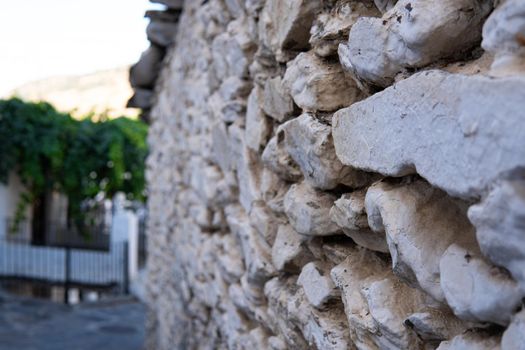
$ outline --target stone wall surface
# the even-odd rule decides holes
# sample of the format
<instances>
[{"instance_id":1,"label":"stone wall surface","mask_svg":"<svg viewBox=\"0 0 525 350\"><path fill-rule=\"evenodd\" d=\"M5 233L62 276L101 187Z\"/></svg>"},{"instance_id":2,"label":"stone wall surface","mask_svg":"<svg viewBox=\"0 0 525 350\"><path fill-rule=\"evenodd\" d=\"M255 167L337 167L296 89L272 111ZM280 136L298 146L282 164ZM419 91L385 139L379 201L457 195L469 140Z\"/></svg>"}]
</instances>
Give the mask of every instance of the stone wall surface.
<instances>
[{"instance_id":1,"label":"stone wall surface","mask_svg":"<svg viewBox=\"0 0 525 350\"><path fill-rule=\"evenodd\" d=\"M525 292L525 2L521 0L154 0L167 5L166 10L147 14L152 20L148 32L152 45L130 73L138 98L146 93L150 122L148 256L149 349L428 349L453 350L482 349L525 350L524 302Z\"/></svg>"}]
</instances>

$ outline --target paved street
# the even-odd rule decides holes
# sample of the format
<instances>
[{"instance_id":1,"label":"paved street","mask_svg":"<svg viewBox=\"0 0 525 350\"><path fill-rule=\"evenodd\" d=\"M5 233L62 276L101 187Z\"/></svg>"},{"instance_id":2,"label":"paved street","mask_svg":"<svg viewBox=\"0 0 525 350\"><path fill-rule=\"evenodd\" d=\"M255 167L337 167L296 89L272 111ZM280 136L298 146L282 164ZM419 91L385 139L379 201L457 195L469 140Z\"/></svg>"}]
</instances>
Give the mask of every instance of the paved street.
<instances>
[{"instance_id":1,"label":"paved street","mask_svg":"<svg viewBox=\"0 0 525 350\"><path fill-rule=\"evenodd\" d=\"M0 294L0 350L142 350L144 339L145 310L143 305L132 300L125 300L87 304L72 307L40 300L5 297L5 294Z\"/></svg>"}]
</instances>

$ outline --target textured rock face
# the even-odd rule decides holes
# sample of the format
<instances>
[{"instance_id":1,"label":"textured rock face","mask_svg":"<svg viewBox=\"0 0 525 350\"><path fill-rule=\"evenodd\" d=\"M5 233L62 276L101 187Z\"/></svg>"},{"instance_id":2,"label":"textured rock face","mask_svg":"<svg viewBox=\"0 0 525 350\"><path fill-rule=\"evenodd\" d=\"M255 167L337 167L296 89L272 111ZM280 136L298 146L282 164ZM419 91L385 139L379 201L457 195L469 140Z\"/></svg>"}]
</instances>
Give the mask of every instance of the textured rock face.
<instances>
[{"instance_id":1,"label":"textured rock face","mask_svg":"<svg viewBox=\"0 0 525 350\"><path fill-rule=\"evenodd\" d=\"M460 318L476 322L492 322L503 325L508 325L511 316L521 303L522 294L516 282L509 277L507 273L495 267L489 265L481 256L477 247L464 248L456 244L452 244L441 257L440 264L440 283L448 304Z\"/></svg>"},{"instance_id":2,"label":"textured rock face","mask_svg":"<svg viewBox=\"0 0 525 350\"><path fill-rule=\"evenodd\" d=\"M519 0L508 0L494 11L492 15L488 18L483 28L483 38L482 47L496 56L492 68L497 71L497 75L505 75L522 74L525 66L523 59L525 55L525 4Z\"/></svg>"},{"instance_id":3,"label":"textured rock face","mask_svg":"<svg viewBox=\"0 0 525 350\"><path fill-rule=\"evenodd\" d=\"M401 185L393 185L383 182L376 183L368 189L365 200L365 204L370 228L376 232L385 233L392 260L392 266L394 273L413 286L420 288L439 301L443 301L444 297L439 281L439 262L442 255L449 245L455 242L468 240L473 234L473 229L461 209L445 193L430 186L424 181L416 180L415 182Z\"/></svg>"},{"instance_id":4,"label":"textured rock face","mask_svg":"<svg viewBox=\"0 0 525 350\"><path fill-rule=\"evenodd\" d=\"M132 69L130 78L136 93L130 102L141 107L151 122L148 165L148 349L301 349L417 350L442 349L523 349L525 280L525 90L523 0L457 0L214 0L198 1L156 0L168 9L147 13L152 22L148 31L153 44Z\"/></svg>"},{"instance_id":5,"label":"textured rock face","mask_svg":"<svg viewBox=\"0 0 525 350\"><path fill-rule=\"evenodd\" d=\"M320 10L322 5L320 1L298 0L283 0L281 1L266 1L266 2L259 19L259 35L261 40L264 45L272 50L278 61L285 62L291 58L297 53L308 48L308 42L310 37L309 32L316 14Z\"/></svg>"},{"instance_id":6,"label":"textured rock face","mask_svg":"<svg viewBox=\"0 0 525 350\"><path fill-rule=\"evenodd\" d=\"M374 178L365 173L343 165L336 156L332 138L330 126L316 119L312 114L306 113L282 125L277 132L277 139L282 138L287 152L290 156L299 166L306 181L314 187L321 189L332 189L341 184L352 187L361 187Z\"/></svg>"},{"instance_id":7,"label":"textured rock face","mask_svg":"<svg viewBox=\"0 0 525 350\"><path fill-rule=\"evenodd\" d=\"M353 80L346 78L341 67L338 63L322 59L311 52L299 54L294 60L289 63L284 78L283 83L289 90L296 104L306 111L333 111L345 106L349 105L361 98L361 92Z\"/></svg>"},{"instance_id":8,"label":"textured rock face","mask_svg":"<svg viewBox=\"0 0 525 350\"><path fill-rule=\"evenodd\" d=\"M523 243L525 239L525 231L523 230L525 222L525 180L515 180L513 181L504 181L496 186L483 202L470 208L469 217L476 227L478 241L484 254L497 264L508 269L519 284L522 290L525 290L525 247Z\"/></svg>"},{"instance_id":9,"label":"textured rock face","mask_svg":"<svg viewBox=\"0 0 525 350\"><path fill-rule=\"evenodd\" d=\"M335 196L317 190L304 183L292 185L284 199L284 209L290 223L298 233L311 236L320 236L335 234L339 229L330 219L329 212L335 200Z\"/></svg>"},{"instance_id":10,"label":"textured rock face","mask_svg":"<svg viewBox=\"0 0 525 350\"><path fill-rule=\"evenodd\" d=\"M401 0L380 18L363 17L358 20L352 27L347 45L340 46L341 61L345 64L346 68L354 72L357 78L378 86L386 87L392 83L396 74L400 73L407 68L419 68L438 60L463 53L471 49L481 38L481 32L483 21L492 8L490 1L478 0L446 0L437 2Z\"/></svg>"},{"instance_id":11,"label":"textured rock face","mask_svg":"<svg viewBox=\"0 0 525 350\"><path fill-rule=\"evenodd\" d=\"M525 148L521 146L525 136L525 130L516 127L525 117L522 98L525 93L525 79L520 77L494 79L483 76L466 76L434 70L417 74L365 100L335 113L333 133L336 152L343 164L392 176L400 176L417 173L434 185L445 190L451 195L466 198L480 197L490 184L506 173L525 165ZM429 158L428 153L436 147L440 149Z\"/></svg>"},{"instance_id":12,"label":"textured rock face","mask_svg":"<svg viewBox=\"0 0 525 350\"><path fill-rule=\"evenodd\" d=\"M311 30L311 36L309 41L315 52L318 56L327 57L337 54L338 45L343 42L347 41L349 32L353 24L361 17L371 17L380 16L379 9L374 4L365 2L341 1L337 1L333 7L319 14L313 24Z\"/></svg>"},{"instance_id":13,"label":"textured rock face","mask_svg":"<svg viewBox=\"0 0 525 350\"><path fill-rule=\"evenodd\" d=\"M366 192L362 190L358 190L344 195L336 201L330 211L330 218L342 229L344 233L350 237L359 245L368 248L368 249L385 253L388 252L388 248L384 232L374 232L369 228L365 205L365 196Z\"/></svg>"}]
</instances>

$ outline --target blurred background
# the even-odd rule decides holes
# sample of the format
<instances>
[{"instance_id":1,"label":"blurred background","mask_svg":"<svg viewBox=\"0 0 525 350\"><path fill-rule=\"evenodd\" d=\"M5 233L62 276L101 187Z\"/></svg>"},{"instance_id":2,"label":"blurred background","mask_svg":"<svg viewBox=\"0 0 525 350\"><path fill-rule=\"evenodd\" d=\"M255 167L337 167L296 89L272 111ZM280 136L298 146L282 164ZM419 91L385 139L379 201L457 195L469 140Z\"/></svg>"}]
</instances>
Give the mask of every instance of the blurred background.
<instances>
[{"instance_id":1,"label":"blurred background","mask_svg":"<svg viewBox=\"0 0 525 350\"><path fill-rule=\"evenodd\" d=\"M100 0L82 1L60 0L4 0L0 5L0 349L90 349L103 343L102 349L141 349L144 332L144 311L140 301L143 288L141 280L146 259L145 222L147 216L144 172L147 153L147 125L139 119L140 110L125 107L133 92L129 83L129 68L149 45L145 34L149 20L143 16L147 10L163 9L162 5L151 4L146 0Z\"/></svg>"},{"instance_id":2,"label":"blurred background","mask_svg":"<svg viewBox=\"0 0 525 350\"><path fill-rule=\"evenodd\" d=\"M148 21L144 16L145 10L163 7L144 0L101 0L83 1L51 0L47 1L35 0L20 1L12 0L3 0L0 6L0 42L2 46L0 53L0 97L7 97L15 94L25 99L36 100L42 99L51 102L60 110L78 110L78 115L92 110L101 111L108 109L117 113L123 112L127 100L131 95L128 79L128 68L149 45L146 36L146 28ZM137 113L132 110L125 113Z\"/></svg>"}]
</instances>

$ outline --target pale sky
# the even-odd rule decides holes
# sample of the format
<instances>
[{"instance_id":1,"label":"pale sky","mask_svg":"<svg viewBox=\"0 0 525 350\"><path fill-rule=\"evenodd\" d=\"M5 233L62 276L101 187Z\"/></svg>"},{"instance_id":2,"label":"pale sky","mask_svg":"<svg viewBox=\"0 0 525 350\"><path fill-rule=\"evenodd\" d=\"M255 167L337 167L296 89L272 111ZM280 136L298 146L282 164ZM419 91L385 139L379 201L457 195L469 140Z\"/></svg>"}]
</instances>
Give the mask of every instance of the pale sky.
<instances>
[{"instance_id":1,"label":"pale sky","mask_svg":"<svg viewBox=\"0 0 525 350\"><path fill-rule=\"evenodd\" d=\"M0 0L0 96L25 83L47 77L90 73L99 70L117 67L133 63L138 60L140 54L148 45L145 33L147 20L142 17L147 9L162 8L158 5L151 4L146 0Z\"/></svg>"}]
</instances>

